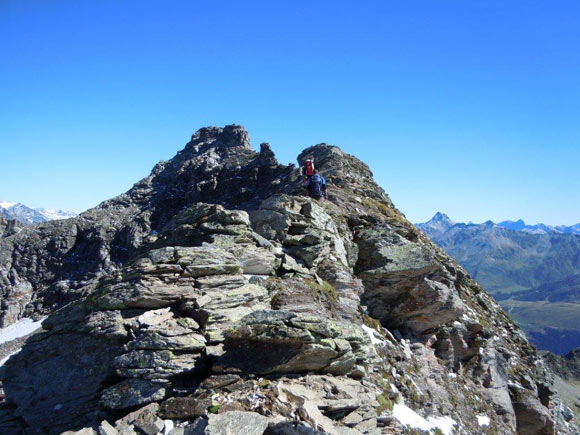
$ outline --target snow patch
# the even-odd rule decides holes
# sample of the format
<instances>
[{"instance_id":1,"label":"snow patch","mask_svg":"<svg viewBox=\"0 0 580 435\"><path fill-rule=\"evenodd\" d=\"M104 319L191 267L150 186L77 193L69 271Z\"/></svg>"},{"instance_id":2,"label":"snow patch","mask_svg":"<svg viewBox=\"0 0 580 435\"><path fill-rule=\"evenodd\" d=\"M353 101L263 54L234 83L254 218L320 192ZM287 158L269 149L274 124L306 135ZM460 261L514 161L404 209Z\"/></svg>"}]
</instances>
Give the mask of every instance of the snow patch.
<instances>
[{"instance_id":1,"label":"snow patch","mask_svg":"<svg viewBox=\"0 0 580 435\"><path fill-rule=\"evenodd\" d=\"M477 418L479 426L489 426L490 424L490 419L488 416L482 415L477 415Z\"/></svg>"},{"instance_id":2,"label":"snow patch","mask_svg":"<svg viewBox=\"0 0 580 435\"><path fill-rule=\"evenodd\" d=\"M437 428L445 435L453 435L455 426L457 426L457 422L447 415L442 417L428 417L427 420Z\"/></svg>"},{"instance_id":3,"label":"snow patch","mask_svg":"<svg viewBox=\"0 0 580 435\"><path fill-rule=\"evenodd\" d=\"M371 341L373 345L375 345L384 346L385 342L381 339L379 334L373 329L365 325L362 325L363 330L368 334Z\"/></svg>"},{"instance_id":4,"label":"snow patch","mask_svg":"<svg viewBox=\"0 0 580 435\"><path fill-rule=\"evenodd\" d=\"M418 414L406 406L407 405L396 404L393 407L393 415L403 426L408 426L426 431L430 431L434 426Z\"/></svg>"},{"instance_id":5,"label":"snow patch","mask_svg":"<svg viewBox=\"0 0 580 435\"><path fill-rule=\"evenodd\" d=\"M23 318L15 323L5 328L0 329L0 344L28 335L36 330L41 327L41 324L45 317L38 321L28 318Z\"/></svg>"},{"instance_id":6,"label":"snow patch","mask_svg":"<svg viewBox=\"0 0 580 435\"><path fill-rule=\"evenodd\" d=\"M163 435L168 435L174 428L174 422L171 420L164 420L164 424Z\"/></svg>"},{"instance_id":7,"label":"snow patch","mask_svg":"<svg viewBox=\"0 0 580 435\"><path fill-rule=\"evenodd\" d=\"M414 411L409 408L405 405L399 404L395 404L393 408L393 415L402 425L430 432L439 429L444 435L452 435L457 422L448 416L442 417L431 416L426 419L422 417Z\"/></svg>"}]
</instances>

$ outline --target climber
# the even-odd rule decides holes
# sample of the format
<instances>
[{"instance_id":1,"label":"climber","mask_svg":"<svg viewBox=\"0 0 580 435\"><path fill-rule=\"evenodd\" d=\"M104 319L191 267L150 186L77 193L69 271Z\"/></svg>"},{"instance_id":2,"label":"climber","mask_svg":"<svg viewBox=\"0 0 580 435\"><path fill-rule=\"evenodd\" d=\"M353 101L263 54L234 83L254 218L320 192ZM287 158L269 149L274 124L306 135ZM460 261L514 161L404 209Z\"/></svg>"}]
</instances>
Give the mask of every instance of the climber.
<instances>
[{"instance_id":1,"label":"climber","mask_svg":"<svg viewBox=\"0 0 580 435\"><path fill-rule=\"evenodd\" d=\"M308 177L305 187L307 190L309 196L315 199L325 198L328 199L327 192L327 187L325 178L319 174L319 170L315 168L311 177Z\"/></svg>"},{"instance_id":2,"label":"climber","mask_svg":"<svg viewBox=\"0 0 580 435\"><path fill-rule=\"evenodd\" d=\"M315 169L318 169L314 162L314 158L311 154L305 162L305 164L303 168L302 169L302 174L306 176L308 181L313 175Z\"/></svg>"}]
</instances>

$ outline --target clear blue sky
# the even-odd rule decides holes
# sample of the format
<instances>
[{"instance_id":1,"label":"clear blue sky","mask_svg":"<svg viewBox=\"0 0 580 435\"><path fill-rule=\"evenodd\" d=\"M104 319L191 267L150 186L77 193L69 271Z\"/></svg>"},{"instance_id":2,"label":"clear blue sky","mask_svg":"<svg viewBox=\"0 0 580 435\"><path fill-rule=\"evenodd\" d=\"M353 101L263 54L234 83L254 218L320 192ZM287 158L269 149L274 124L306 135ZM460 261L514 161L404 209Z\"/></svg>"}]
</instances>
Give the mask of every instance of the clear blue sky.
<instances>
[{"instance_id":1,"label":"clear blue sky","mask_svg":"<svg viewBox=\"0 0 580 435\"><path fill-rule=\"evenodd\" d=\"M0 9L0 199L40 206L83 210L124 191L147 174L157 161L171 158L200 126L239 123L249 129L254 147L269 141L281 162L291 163L302 148L324 141L339 146L370 164L377 180L411 221L424 221L439 209L457 221L479 221L523 218L530 223L569 224L580 222L580 25L580 3L576 1L304 1L257 1L1 0Z\"/></svg>"}]
</instances>

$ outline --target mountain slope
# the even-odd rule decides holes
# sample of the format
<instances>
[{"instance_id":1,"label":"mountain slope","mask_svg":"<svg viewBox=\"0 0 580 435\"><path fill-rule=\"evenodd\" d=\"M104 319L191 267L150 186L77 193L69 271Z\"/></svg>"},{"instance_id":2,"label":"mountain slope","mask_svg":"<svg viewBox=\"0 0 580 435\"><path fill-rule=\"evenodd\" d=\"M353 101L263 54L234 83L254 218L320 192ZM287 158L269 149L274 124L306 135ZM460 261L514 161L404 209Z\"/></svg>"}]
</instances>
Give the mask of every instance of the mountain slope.
<instances>
[{"instance_id":1,"label":"mountain slope","mask_svg":"<svg viewBox=\"0 0 580 435\"><path fill-rule=\"evenodd\" d=\"M242 426L258 433L320 433L363 434L402 433L422 427L426 433L575 433L552 385L552 375L520 330L483 289L460 266L410 224L374 182L368 166L336 147L322 144L303 150L298 161L312 154L332 188L329 202L303 197L303 181L296 166L279 165L267 143L257 153L251 149L247 132L239 126L201 128L172 160L159 163L148 176L126 193L72 219L40 224L0 240L0 267L3 319L6 325L21 317L49 314L42 331L28 340L21 352L11 357L0 372L7 401L0 407L0 430L25 430L56 434L66 430L108 430L161 432L169 419L183 422L192 433L233 433Z\"/></svg>"}]
</instances>

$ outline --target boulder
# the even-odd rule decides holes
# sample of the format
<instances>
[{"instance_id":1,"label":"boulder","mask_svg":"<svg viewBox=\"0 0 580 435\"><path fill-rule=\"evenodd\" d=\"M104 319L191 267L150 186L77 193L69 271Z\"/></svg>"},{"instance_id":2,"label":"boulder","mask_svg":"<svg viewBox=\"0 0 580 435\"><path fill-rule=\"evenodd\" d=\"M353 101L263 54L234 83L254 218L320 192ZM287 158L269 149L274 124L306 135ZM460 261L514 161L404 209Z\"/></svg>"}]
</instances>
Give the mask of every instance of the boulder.
<instances>
[{"instance_id":1,"label":"boulder","mask_svg":"<svg viewBox=\"0 0 580 435\"><path fill-rule=\"evenodd\" d=\"M115 410L123 410L161 400L165 397L166 391L163 384L137 378L130 378L103 390L100 401L103 407Z\"/></svg>"},{"instance_id":2,"label":"boulder","mask_svg":"<svg viewBox=\"0 0 580 435\"><path fill-rule=\"evenodd\" d=\"M257 311L243 318L236 327L226 332L225 352L214 367L215 371L234 373L238 371L261 374L288 373L301 373L313 371L343 375L348 373L358 361L352 347L360 348L360 344L356 341L365 335L353 335L350 326L319 318L300 316L287 312L279 311Z\"/></svg>"}]
</instances>

